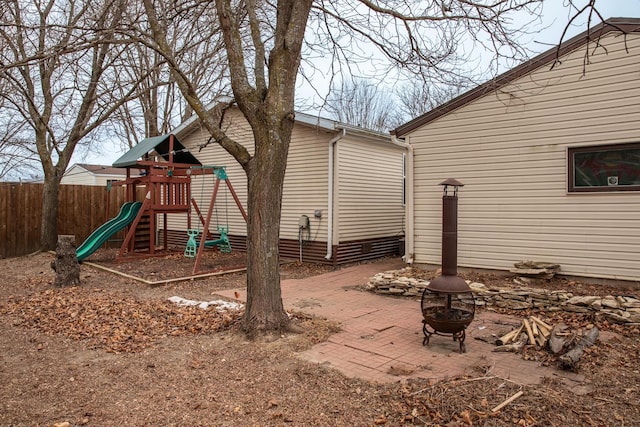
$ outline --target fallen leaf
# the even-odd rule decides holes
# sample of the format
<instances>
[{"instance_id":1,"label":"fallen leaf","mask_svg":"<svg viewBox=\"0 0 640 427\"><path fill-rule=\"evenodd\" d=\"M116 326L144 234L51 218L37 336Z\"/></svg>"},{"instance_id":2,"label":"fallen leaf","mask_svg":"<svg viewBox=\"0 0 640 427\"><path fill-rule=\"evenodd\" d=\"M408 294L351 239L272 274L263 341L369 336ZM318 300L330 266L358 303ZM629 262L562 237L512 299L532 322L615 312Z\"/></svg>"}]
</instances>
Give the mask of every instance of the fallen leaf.
<instances>
[{"instance_id":1,"label":"fallen leaf","mask_svg":"<svg viewBox=\"0 0 640 427\"><path fill-rule=\"evenodd\" d=\"M377 418L374 420L374 424L379 425L386 424L387 420L385 415L381 415L381 416Z\"/></svg>"},{"instance_id":2,"label":"fallen leaf","mask_svg":"<svg viewBox=\"0 0 640 427\"><path fill-rule=\"evenodd\" d=\"M268 404L269 406L269 408L271 408L279 406L279 401L275 400L269 400Z\"/></svg>"}]
</instances>

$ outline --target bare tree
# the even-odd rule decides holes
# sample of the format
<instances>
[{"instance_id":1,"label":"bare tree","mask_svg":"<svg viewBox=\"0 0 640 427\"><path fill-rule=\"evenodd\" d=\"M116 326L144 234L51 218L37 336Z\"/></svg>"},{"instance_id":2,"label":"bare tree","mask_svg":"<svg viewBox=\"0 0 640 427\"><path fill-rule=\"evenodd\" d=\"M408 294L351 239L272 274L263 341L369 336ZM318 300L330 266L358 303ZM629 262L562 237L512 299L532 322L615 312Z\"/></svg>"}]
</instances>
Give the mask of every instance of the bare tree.
<instances>
[{"instance_id":1,"label":"bare tree","mask_svg":"<svg viewBox=\"0 0 640 427\"><path fill-rule=\"evenodd\" d=\"M113 97L116 71L114 65L122 48L115 44L116 35L113 29L119 25L127 3L123 1L86 0L77 2L70 0L50 0L43 2L30 2L23 0L9 0L4 2L0 17L0 79L5 90L0 95L5 113L19 118L20 127L3 135L7 144L21 147L22 152L35 152L44 173L43 212L41 232L41 245L43 249L54 249L57 240L58 198L60 181L75 149L81 144L89 144L98 138L97 128L127 99Z\"/></svg>"},{"instance_id":2,"label":"bare tree","mask_svg":"<svg viewBox=\"0 0 640 427\"><path fill-rule=\"evenodd\" d=\"M174 128L193 114L193 110L181 94L167 64L165 57L153 46L149 46L148 25L139 19L145 12L129 6L127 13L126 35L139 42L131 44L123 55L123 65L121 72L125 77L125 81L139 80L139 97L123 105L115 114L112 123L120 140L128 142L129 147L133 146L142 138L168 133ZM230 94L229 80L221 37L215 16L215 6L209 2L194 1L182 4L179 9L169 9L171 13L158 17L159 24L166 33L167 43L173 53L173 59L185 76L191 83L204 103L211 103L214 99Z\"/></svg>"},{"instance_id":3,"label":"bare tree","mask_svg":"<svg viewBox=\"0 0 640 427\"><path fill-rule=\"evenodd\" d=\"M20 136L25 125L25 122L22 117L10 108L5 108L4 101L0 96L0 180L18 180L25 176L35 175L39 170L37 160L37 153L30 149L29 144L24 140ZM5 93L11 89L8 87L2 88L2 83L0 80L0 92Z\"/></svg>"},{"instance_id":4,"label":"bare tree","mask_svg":"<svg viewBox=\"0 0 640 427\"><path fill-rule=\"evenodd\" d=\"M325 110L334 117L341 122L381 132L386 132L402 124L403 118L394 101L391 93L383 87L375 85L372 81L363 79L353 79L342 83L339 91L331 91L325 105Z\"/></svg>"},{"instance_id":5,"label":"bare tree","mask_svg":"<svg viewBox=\"0 0 640 427\"><path fill-rule=\"evenodd\" d=\"M514 39L523 28L510 25L509 18L513 13L524 11L535 13L540 0L486 1L453 0L428 2L407 2L403 0L369 1L280 0L272 2L261 0L215 0L217 19L223 36L234 99L253 131L255 149L254 154L229 136L218 125L222 107L208 112L193 85L181 70L158 15L160 10L167 15L173 4L143 0L157 50L163 54L182 93L214 140L230 153L245 170L248 180L248 239L247 304L243 325L247 332L282 330L290 325L281 301L278 248L283 184L287 157L295 115L294 108L296 81L303 60L302 77L309 76L315 69L315 58L328 58L337 73L343 67L355 70L374 56L385 58L376 68L378 76L397 66L423 76L456 75L463 59L458 49L464 37L469 37L497 54L512 57L525 54Z\"/></svg>"},{"instance_id":6,"label":"bare tree","mask_svg":"<svg viewBox=\"0 0 640 427\"><path fill-rule=\"evenodd\" d=\"M397 94L399 101L398 105L404 121L420 116L434 109L461 94L466 89L466 85L463 81L455 85L446 85L430 84L421 80L417 80L414 82L407 83L400 88Z\"/></svg>"}]
</instances>

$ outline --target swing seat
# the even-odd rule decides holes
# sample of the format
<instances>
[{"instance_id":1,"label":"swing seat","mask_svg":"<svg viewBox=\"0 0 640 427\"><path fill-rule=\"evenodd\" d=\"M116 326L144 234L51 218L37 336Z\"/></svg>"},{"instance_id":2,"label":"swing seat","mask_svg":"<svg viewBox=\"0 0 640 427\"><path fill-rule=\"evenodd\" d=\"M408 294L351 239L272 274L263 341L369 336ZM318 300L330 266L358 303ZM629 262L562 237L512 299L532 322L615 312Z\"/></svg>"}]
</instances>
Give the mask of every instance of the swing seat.
<instances>
[{"instance_id":1,"label":"swing seat","mask_svg":"<svg viewBox=\"0 0 640 427\"><path fill-rule=\"evenodd\" d=\"M190 258L194 258L197 253L197 244L196 239L200 232L199 230L190 229L187 230L188 240L184 252L184 256Z\"/></svg>"},{"instance_id":2,"label":"swing seat","mask_svg":"<svg viewBox=\"0 0 640 427\"><path fill-rule=\"evenodd\" d=\"M221 253L229 253L232 251L230 242L229 242L227 234L229 229L226 227L218 226L217 229L220 234L220 238L215 240L209 240L205 241L205 247L209 247L209 248L217 246Z\"/></svg>"}]
</instances>

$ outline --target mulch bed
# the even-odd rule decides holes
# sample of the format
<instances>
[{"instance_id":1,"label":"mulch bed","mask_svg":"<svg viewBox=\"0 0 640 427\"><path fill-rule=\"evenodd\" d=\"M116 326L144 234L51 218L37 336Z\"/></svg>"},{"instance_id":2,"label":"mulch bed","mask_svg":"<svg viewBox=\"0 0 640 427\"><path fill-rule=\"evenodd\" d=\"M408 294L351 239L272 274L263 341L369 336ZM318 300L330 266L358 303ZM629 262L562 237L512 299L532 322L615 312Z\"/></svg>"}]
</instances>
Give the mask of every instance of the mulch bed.
<instances>
[{"instance_id":1,"label":"mulch bed","mask_svg":"<svg viewBox=\"0 0 640 427\"><path fill-rule=\"evenodd\" d=\"M134 257L116 261L117 250L113 249L100 250L86 260L119 272L134 276L149 281L159 281L192 276L196 258L185 257L181 248L173 248L172 250L156 252L156 256L145 258ZM203 254L198 274L231 271L245 269L247 264L246 253L239 251L233 251L229 253L222 253L216 250L207 250Z\"/></svg>"}]
</instances>

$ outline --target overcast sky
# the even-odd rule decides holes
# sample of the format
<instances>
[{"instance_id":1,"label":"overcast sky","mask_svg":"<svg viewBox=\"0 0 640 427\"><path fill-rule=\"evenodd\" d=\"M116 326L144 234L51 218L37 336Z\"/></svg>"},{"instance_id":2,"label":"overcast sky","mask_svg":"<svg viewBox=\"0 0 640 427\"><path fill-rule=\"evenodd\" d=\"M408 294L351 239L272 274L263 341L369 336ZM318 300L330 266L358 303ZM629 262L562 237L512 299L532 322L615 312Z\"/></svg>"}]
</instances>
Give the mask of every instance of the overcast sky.
<instances>
[{"instance_id":1,"label":"overcast sky","mask_svg":"<svg viewBox=\"0 0 640 427\"><path fill-rule=\"evenodd\" d=\"M535 53L541 53L557 45L569 19L569 10L564 4L566 0L547 0L543 4L542 24L538 32L530 35L530 39L527 44L528 48ZM596 5L604 19L615 17L629 17L640 18L640 0L597 0ZM124 153L118 144L107 144L103 149L103 154L91 154L84 158L76 154L72 157L71 165L75 163L92 163L110 165ZM586 30L587 16L582 16L568 29L566 40ZM597 16L594 22L599 22Z\"/></svg>"},{"instance_id":2,"label":"overcast sky","mask_svg":"<svg viewBox=\"0 0 640 427\"><path fill-rule=\"evenodd\" d=\"M535 37L531 47L539 46L536 50L540 53L548 49L557 44L562 33L569 19L568 8L564 6L565 0L546 0L543 4L543 29ZM596 7L604 19L619 17L629 17L640 18L640 0L596 0ZM569 38L578 34L586 29L587 16L585 15L576 20L577 24L572 26L569 30L568 34ZM599 22L599 18L595 17L595 22ZM580 3L588 3L584 0Z\"/></svg>"}]
</instances>

